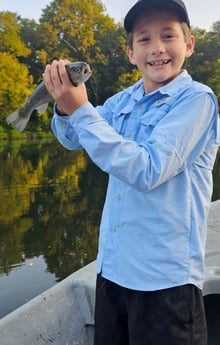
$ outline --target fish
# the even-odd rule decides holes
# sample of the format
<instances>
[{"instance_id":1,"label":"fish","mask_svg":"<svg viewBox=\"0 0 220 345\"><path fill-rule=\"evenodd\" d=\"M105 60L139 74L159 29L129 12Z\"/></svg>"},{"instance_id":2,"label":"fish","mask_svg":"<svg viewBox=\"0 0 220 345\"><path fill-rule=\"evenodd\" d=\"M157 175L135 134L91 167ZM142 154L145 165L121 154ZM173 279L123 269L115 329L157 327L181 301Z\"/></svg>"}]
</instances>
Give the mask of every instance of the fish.
<instances>
[{"instance_id":1,"label":"fish","mask_svg":"<svg viewBox=\"0 0 220 345\"><path fill-rule=\"evenodd\" d=\"M41 115L45 112L47 108L49 103L53 101L52 97L47 90L47 89L43 80L34 90L28 97L26 102L23 107L17 109L9 115L6 119L7 123L15 125L16 129L21 132L25 129L34 110L37 110ZM72 62L66 65L65 66L68 75L73 85L77 86L87 81L91 77L92 73L90 66L86 62L80 61L75 61L77 62Z\"/></svg>"}]
</instances>

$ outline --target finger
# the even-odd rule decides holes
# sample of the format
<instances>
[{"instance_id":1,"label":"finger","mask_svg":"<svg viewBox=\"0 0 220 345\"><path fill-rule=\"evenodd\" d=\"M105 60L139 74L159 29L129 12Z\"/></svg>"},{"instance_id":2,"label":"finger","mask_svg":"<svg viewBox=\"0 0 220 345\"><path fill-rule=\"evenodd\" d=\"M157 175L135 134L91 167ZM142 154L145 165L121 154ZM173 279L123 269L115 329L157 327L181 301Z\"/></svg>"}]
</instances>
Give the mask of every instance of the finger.
<instances>
[{"instance_id":1,"label":"finger","mask_svg":"<svg viewBox=\"0 0 220 345\"><path fill-rule=\"evenodd\" d=\"M62 82L59 75L58 68L58 64L59 62L55 60L51 63L49 71L49 77L54 87L58 86L59 87Z\"/></svg>"},{"instance_id":2,"label":"finger","mask_svg":"<svg viewBox=\"0 0 220 345\"><path fill-rule=\"evenodd\" d=\"M67 73L65 65L69 63L69 60L60 60L57 66L58 70L59 77L61 81L61 83L66 85L67 86L72 86L72 84L70 82L69 77Z\"/></svg>"},{"instance_id":3,"label":"finger","mask_svg":"<svg viewBox=\"0 0 220 345\"><path fill-rule=\"evenodd\" d=\"M52 84L50 76L50 65L47 65L45 68L45 70L43 74L43 80L47 89L52 86Z\"/></svg>"}]
</instances>

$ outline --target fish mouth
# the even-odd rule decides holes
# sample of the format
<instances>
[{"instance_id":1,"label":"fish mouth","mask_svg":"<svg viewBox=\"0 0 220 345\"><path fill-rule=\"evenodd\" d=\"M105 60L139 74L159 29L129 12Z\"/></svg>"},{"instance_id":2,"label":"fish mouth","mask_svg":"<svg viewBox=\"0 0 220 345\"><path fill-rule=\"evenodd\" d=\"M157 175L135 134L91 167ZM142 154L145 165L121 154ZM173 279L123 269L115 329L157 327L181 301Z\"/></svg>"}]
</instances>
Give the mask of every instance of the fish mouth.
<instances>
[{"instance_id":1,"label":"fish mouth","mask_svg":"<svg viewBox=\"0 0 220 345\"><path fill-rule=\"evenodd\" d=\"M78 61L76 62L72 62L66 65L65 66L70 80L74 86L78 86L82 83L86 82L90 77L92 74L92 72L90 66L86 62Z\"/></svg>"},{"instance_id":2,"label":"fish mouth","mask_svg":"<svg viewBox=\"0 0 220 345\"><path fill-rule=\"evenodd\" d=\"M88 65L83 69L82 73L83 71L83 77L85 83L88 79L89 79L92 74L92 73L91 69L89 65Z\"/></svg>"},{"instance_id":3,"label":"fish mouth","mask_svg":"<svg viewBox=\"0 0 220 345\"><path fill-rule=\"evenodd\" d=\"M88 65L84 68L83 73L84 74L86 75L87 73L91 73L91 69L89 65Z\"/></svg>"},{"instance_id":4,"label":"fish mouth","mask_svg":"<svg viewBox=\"0 0 220 345\"><path fill-rule=\"evenodd\" d=\"M85 76L89 75L89 77L92 73L91 69L89 65L87 65L83 70L83 75Z\"/></svg>"},{"instance_id":5,"label":"fish mouth","mask_svg":"<svg viewBox=\"0 0 220 345\"><path fill-rule=\"evenodd\" d=\"M162 60L157 60L148 62L148 65L153 66L160 66L168 64L171 60L172 59L164 59Z\"/></svg>"}]
</instances>

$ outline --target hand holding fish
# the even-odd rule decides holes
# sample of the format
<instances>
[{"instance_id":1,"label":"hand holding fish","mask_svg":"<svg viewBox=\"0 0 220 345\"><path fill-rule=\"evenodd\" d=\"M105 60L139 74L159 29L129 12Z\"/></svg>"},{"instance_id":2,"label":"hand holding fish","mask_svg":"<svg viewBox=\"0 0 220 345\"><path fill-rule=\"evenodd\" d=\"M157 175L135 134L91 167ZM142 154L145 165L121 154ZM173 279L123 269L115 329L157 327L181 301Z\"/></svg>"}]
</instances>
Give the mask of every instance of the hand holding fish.
<instances>
[{"instance_id":1,"label":"hand holding fish","mask_svg":"<svg viewBox=\"0 0 220 345\"><path fill-rule=\"evenodd\" d=\"M70 63L68 60L54 60L51 65L47 65L45 71L43 75L43 79L46 87L48 91L57 104L59 112L63 114L70 115L82 105L88 102L88 98L86 88L84 82L77 86L73 86L73 83L71 82L66 70L66 65Z\"/></svg>"},{"instance_id":2,"label":"hand holding fish","mask_svg":"<svg viewBox=\"0 0 220 345\"><path fill-rule=\"evenodd\" d=\"M61 113L70 114L79 107L88 101L86 89L84 84L90 77L92 73L89 65L85 62L80 61L71 63L67 60L62 60L58 61L53 61L51 65L47 65L44 75L44 79L30 95L23 107L16 110L6 118L7 124L14 124L18 131L23 131L27 124L34 110L36 110L42 114L46 111L49 102L55 100Z\"/></svg>"}]
</instances>

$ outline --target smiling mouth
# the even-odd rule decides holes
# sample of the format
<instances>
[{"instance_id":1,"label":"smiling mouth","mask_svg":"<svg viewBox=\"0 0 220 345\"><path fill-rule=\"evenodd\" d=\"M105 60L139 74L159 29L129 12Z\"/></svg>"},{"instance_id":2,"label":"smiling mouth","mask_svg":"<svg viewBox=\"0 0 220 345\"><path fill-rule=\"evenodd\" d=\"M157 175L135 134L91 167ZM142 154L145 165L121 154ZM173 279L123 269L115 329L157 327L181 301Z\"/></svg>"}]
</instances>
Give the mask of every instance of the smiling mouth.
<instances>
[{"instance_id":1,"label":"smiling mouth","mask_svg":"<svg viewBox=\"0 0 220 345\"><path fill-rule=\"evenodd\" d=\"M170 59L168 60L162 60L154 61L147 63L151 66L161 66L169 63L171 60Z\"/></svg>"}]
</instances>

